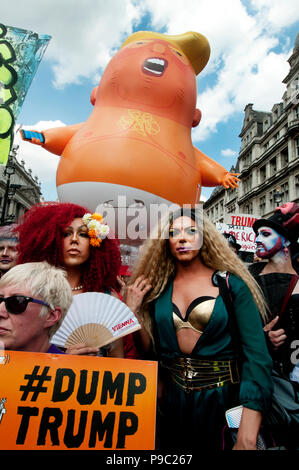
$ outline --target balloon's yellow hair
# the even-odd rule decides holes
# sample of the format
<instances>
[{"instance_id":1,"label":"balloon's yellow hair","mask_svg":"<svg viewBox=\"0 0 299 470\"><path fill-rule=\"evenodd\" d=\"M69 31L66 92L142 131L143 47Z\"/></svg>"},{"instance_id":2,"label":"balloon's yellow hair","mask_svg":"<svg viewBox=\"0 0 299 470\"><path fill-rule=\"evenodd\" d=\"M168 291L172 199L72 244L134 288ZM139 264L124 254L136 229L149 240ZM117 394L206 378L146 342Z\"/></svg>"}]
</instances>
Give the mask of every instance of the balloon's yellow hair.
<instances>
[{"instance_id":1,"label":"balloon's yellow hair","mask_svg":"<svg viewBox=\"0 0 299 470\"><path fill-rule=\"evenodd\" d=\"M210 46L206 37L196 32L192 32L192 31L177 35L167 35L160 33L148 31L138 31L129 36L124 42L121 47L125 47L129 44L142 40L151 39L160 39L168 42L181 51L187 57L193 68L196 75L200 73L206 65L210 56Z\"/></svg>"}]
</instances>

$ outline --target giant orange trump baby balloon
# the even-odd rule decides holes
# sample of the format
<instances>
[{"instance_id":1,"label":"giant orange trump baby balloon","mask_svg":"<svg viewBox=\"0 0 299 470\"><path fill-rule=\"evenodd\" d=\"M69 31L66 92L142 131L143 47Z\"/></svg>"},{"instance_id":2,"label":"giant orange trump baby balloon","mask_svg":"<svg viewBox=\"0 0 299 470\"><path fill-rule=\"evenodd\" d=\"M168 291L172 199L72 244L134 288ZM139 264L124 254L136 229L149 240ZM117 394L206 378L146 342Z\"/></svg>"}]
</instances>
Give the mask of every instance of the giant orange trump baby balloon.
<instances>
[{"instance_id":1,"label":"giant orange trump baby balloon","mask_svg":"<svg viewBox=\"0 0 299 470\"><path fill-rule=\"evenodd\" d=\"M167 202L181 205L198 203L201 186L213 186L222 185L226 188L238 186L237 174L231 173L192 145L191 129L200 123L201 113L196 107L197 90L196 85L196 76L208 63L210 48L207 39L199 33L193 32L172 36L146 31L140 31L129 36L107 66L99 84L91 93L93 111L85 123L45 130L41 139L32 137L31 142L41 145L50 152L61 156L57 171L57 188L59 199L87 206L92 210L106 201L117 206L118 195L126 196L129 205L136 199L145 204Z\"/></svg>"}]
</instances>

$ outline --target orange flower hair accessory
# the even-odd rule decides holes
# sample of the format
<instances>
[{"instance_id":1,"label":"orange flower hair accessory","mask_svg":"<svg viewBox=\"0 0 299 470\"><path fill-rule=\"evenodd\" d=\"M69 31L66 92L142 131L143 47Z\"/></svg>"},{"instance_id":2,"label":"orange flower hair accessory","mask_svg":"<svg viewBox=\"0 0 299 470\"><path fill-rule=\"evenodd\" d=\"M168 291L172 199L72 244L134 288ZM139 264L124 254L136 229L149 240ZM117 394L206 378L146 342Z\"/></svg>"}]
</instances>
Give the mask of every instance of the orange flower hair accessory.
<instances>
[{"instance_id":1,"label":"orange flower hair accessory","mask_svg":"<svg viewBox=\"0 0 299 470\"><path fill-rule=\"evenodd\" d=\"M101 244L104 239L108 236L109 232L109 228L107 224L103 223L103 218L101 214L97 213L86 213L83 217L83 223L87 226L88 230L88 234L90 238L90 245L97 247Z\"/></svg>"}]
</instances>

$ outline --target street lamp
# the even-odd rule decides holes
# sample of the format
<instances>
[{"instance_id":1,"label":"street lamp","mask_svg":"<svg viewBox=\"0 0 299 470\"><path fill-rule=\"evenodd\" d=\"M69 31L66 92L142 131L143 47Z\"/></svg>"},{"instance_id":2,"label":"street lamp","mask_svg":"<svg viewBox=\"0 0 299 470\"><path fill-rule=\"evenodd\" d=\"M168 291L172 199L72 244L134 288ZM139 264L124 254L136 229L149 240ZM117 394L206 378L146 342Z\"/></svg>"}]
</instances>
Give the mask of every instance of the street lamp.
<instances>
[{"instance_id":1,"label":"street lamp","mask_svg":"<svg viewBox=\"0 0 299 470\"><path fill-rule=\"evenodd\" d=\"M282 200L282 194L278 191L280 190L277 190L274 195L274 202L275 202L277 207L279 206Z\"/></svg>"},{"instance_id":2,"label":"street lamp","mask_svg":"<svg viewBox=\"0 0 299 470\"><path fill-rule=\"evenodd\" d=\"M8 200L10 185L10 179L11 175L15 173L14 157L16 156L19 145L13 145L9 155L8 161L5 168L4 172L4 176L7 176L7 178L4 197L0 224L3 225L5 224L5 217Z\"/></svg>"}]
</instances>

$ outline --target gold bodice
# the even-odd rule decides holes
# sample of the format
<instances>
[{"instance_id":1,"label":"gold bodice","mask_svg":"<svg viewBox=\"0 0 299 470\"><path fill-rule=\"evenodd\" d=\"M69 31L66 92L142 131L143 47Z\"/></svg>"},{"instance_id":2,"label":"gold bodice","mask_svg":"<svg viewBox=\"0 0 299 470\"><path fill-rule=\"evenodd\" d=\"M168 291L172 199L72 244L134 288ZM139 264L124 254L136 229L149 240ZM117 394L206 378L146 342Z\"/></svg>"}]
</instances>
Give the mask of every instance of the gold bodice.
<instances>
[{"instance_id":1,"label":"gold bodice","mask_svg":"<svg viewBox=\"0 0 299 470\"><path fill-rule=\"evenodd\" d=\"M183 318L177 306L173 303L173 319L176 332L183 328L190 328L199 333L202 333L210 318L212 314L214 307L216 299L212 297L204 296L199 297L192 301L187 310L185 318Z\"/></svg>"}]
</instances>

